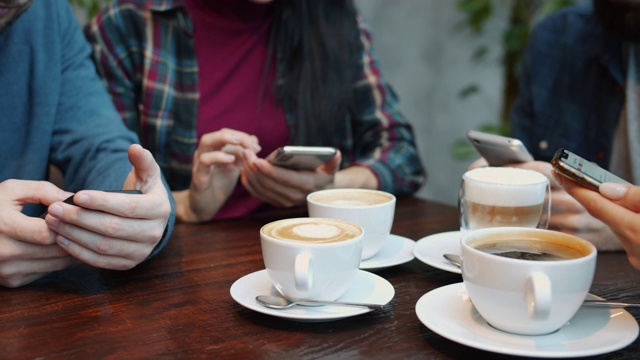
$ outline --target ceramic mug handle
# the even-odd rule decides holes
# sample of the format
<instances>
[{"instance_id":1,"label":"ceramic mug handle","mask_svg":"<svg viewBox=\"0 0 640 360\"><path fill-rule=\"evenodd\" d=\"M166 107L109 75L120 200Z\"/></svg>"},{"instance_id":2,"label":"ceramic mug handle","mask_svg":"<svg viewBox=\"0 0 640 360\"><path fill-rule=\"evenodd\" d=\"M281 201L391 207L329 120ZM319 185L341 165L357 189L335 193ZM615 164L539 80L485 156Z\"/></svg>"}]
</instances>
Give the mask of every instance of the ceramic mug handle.
<instances>
[{"instance_id":1,"label":"ceramic mug handle","mask_svg":"<svg viewBox=\"0 0 640 360\"><path fill-rule=\"evenodd\" d=\"M541 272L533 272L526 283L525 293L528 306L529 315L533 318L542 319L546 319L550 314L552 295L550 280L547 275Z\"/></svg>"},{"instance_id":2,"label":"ceramic mug handle","mask_svg":"<svg viewBox=\"0 0 640 360\"><path fill-rule=\"evenodd\" d=\"M301 253L296 256L295 261L294 275L295 277L296 288L301 291L307 291L312 288L313 280L313 276L312 257L310 253Z\"/></svg>"}]
</instances>

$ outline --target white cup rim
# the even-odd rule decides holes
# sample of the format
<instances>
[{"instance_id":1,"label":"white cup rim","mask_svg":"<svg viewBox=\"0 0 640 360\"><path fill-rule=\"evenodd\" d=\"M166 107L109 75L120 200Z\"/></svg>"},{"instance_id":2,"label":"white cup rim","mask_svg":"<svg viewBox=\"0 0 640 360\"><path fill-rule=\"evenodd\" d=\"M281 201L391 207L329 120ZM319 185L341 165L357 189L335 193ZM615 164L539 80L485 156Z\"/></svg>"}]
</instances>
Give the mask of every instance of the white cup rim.
<instances>
[{"instance_id":1,"label":"white cup rim","mask_svg":"<svg viewBox=\"0 0 640 360\"><path fill-rule=\"evenodd\" d=\"M549 179L543 174L534 170L516 168L506 167L481 167L466 171L463 175L464 181L477 182L475 183L494 185L505 187L536 187L549 184ZM474 173L478 173L485 172L487 171L510 172L533 175L538 180L521 184L515 183L507 183L487 180L470 177Z\"/></svg>"},{"instance_id":2,"label":"white cup rim","mask_svg":"<svg viewBox=\"0 0 640 360\"><path fill-rule=\"evenodd\" d=\"M315 191L307 195L306 200L311 203L320 206L335 208L370 208L386 206L396 202L396 198L394 194L385 191L372 189L352 188L338 188L334 189L327 189ZM366 205L339 205L323 203L313 199L312 197L316 195L331 192L359 192L376 193L392 197L390 200L381 203Z\"/></svg>"},{"instance_id":3,"label":"white cup rim","mask_svg":"<svg viewBox=\"0 0 640 360\"><path fill-rule=\"evenodd\" d=\"M515 227L493 227L474 230L471 230L463 234L460 242L462 247L472 252L478 256L485 258L489 257L494 261L509 263L522 263L531 264L531 261L497 256L484 252L472 246L469 242L478 237L484 237L487 233L492 234L500 234L518 232L518 233L549 234L553 234L579 242L583 246L591 250L589 254L575 258L568 259L541 261L535 261L540 266L562 266L568 263L588 261L597 256L597 249L592 243L584 239L574 235L552 230L535 228Z\"/></svg>"}]
</instances>

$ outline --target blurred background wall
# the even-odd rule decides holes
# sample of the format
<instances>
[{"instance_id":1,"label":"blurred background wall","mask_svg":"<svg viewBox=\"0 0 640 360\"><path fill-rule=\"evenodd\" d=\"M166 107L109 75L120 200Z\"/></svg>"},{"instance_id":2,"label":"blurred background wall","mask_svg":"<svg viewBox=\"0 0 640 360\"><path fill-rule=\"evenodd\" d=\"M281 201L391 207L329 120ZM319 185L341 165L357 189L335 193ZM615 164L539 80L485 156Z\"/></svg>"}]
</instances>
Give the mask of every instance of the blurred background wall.
<instances>
[{"instance_id":1,"label":"blurred background wall","mask_svg":"<svg viewBox=\"0 0 640 360\"><path fill-rule=\"evenodd\" d=\"M498 123L502 101L503 67L500 62L502 33L507 23L507 11L498 7L481 34L475 34L462 24L464 19L463 13L456 9L456 1L428 0L356 0L356 4L374 34L373 44L379 56L382 72L398 94L403 113L413 124L421 156L428 173L427 184L417 193L419 197L437 200L452 205L457 204L457 194L461 176L476 155L464 160L455 159L451 152L456 140L465 139L466 132L483 124ZM485 60L479 63L472 60L475 50L482 45L486 46L488 52ZM472 96L462 98L460 93L471 84L477 84L480 90Z\"/></svg>"}]
</instances>

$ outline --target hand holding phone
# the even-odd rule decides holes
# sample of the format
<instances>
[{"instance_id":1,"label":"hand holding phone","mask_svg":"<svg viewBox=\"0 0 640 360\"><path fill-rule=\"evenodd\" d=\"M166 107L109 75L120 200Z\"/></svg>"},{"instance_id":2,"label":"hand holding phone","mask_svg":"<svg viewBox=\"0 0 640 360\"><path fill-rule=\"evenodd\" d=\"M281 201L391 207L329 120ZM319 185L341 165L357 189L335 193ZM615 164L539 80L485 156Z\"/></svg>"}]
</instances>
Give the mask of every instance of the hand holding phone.
<instances>
[{"instance_id":1,"label":"hand holding phone","mask_svg":"<svg viewBox=\"0 0 640 360\"><path fill-rule=\"evenodd\" d=\"M597 191L602 183L607 182L613 182L631 184L627 181L611 173L597 165L563 148L559 148L550 163L556 171L565 176L587 187Z\"/></svg>"},{"instance_id":2,"label":"hand holding phone","mask_svg":"<svg viewBox=\"0 0 640 360\"><path fill-rule=\"evenodd\" d=\"M141 194L143 193L139 190L109 190L105 192L109 192L114 193L133 194ZM63 202L69 204L77 206L74 202L73 199L75 195L75 193L64 200ZM48 211L46 211L39 217L44 219L48 213Z\"/></svg>"},{"instance_id":3,"label":"hand holding phone","mask_svg":"<svg viewBox=\"0 0 640 360\"><path fill-rule=\"evenodd\" d=\"M277 148L272 154L270 154L267 158L272 164L278 166L296 170L312 170L332 159L337 154L337 149L330 147L298 146L285 146Z\"/></svg>"},{"instance_id":4,"label":"hand holding phone","mask_svg":"<svg viewBox=\"0 0 640 360\"><path fill-rule=\"evenodd\" d=\"M495 134L488 133L472 130L467 133L468 140L472 143L483 158L487 161L490 166L501 166L513 163L521 163L535 160L534 159L520 140Z\"/></svg>"}]
</instances>

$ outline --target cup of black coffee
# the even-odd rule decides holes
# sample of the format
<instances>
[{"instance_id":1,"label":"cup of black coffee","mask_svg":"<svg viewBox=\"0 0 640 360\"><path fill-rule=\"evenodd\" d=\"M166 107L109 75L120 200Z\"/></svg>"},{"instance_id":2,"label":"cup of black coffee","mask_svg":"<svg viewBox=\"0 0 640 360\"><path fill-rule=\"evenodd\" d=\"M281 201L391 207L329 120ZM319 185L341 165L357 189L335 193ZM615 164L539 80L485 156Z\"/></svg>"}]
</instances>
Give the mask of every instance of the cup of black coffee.
<instances>
[{"instance_id":1,"label":"cup of black coffee","mask_svg":"<svg viewBox=\"0 0 640 360\"><path fill-rule=\"evenodd\" d=\"M464 234L461 242L462 274L465 287L476 309L488 323L499 330L522 335L540 335L552 333L567 323L579 309L591 286L595 269L597 252L595 247L587 241L575 236L550 230L518 227L497 227L471 231Z\"/></svg>"}]
</instances>

